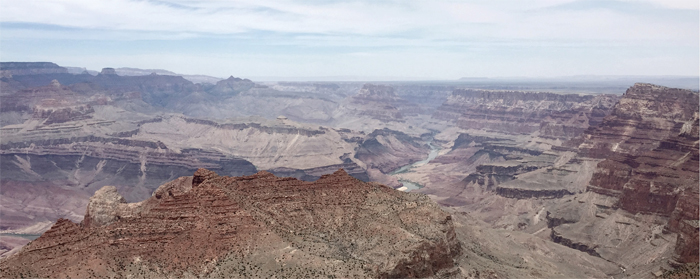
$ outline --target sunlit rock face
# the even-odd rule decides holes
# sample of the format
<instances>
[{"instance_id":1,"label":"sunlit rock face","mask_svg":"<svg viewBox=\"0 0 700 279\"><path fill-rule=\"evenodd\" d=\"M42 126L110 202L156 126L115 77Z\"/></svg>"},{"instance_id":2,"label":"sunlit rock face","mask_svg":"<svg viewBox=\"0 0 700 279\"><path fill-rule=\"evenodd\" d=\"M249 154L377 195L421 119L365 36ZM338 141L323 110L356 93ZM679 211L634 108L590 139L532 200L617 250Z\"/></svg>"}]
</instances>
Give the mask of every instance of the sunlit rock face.
<instances>
[{"instance_id":1,"label":"sunlit rock face","mask_svg":"<svg viewBox=\"0 0 700 279\"><path fill-rule=\"evenodd\" d=\"M628 90L610 116L605 119L601 126L588 132L581 146L582 154L608 158L599 163L587 190L615 198L613 206L634 214L657 214L669 218L666 228L678 234L676 245L676 255L681 262L698 262L698 225L698 95L692 91L668 88L649 84L637 84Z\"/></svg>"},{"instance_id":2,"label":"sunlit rock face","mask_svg":"<svg viewBox=\"0 0 700 279\"><path fill-rule=\"evenodd\" d=\"M111 187L102 188L90 200L85 218L82 223L77 224L65 219L58 220L52 228L17 254L0 262L0 274L4 277L85 277L126 276L131 277L194 276L235 278L252 277L313 277L319 275L342 277L408 278L432 276L455 272L455 260L462 252L451 217L426 196L400 192L382 185L360 181L339 170L314 182L306 182L291 178L281 178L264 171L251 176L233 177L219 176L210 170L200 169L191 177L183 177L163 185L148 199L136 204L129 204Z\"/></svg>"},{"instance_id":3,"label":"sunlit rock face","mask_svg":"<svg viewBox=\"0 0 700 279\"><path fill-rule=\"evenodd\" d=\"M461 112L453 108L473 100L485 101L491 92L477 91L482 95L459 94L460 101L436 111L434 117L442 119L473 119L462 123L467 132L459 134L450 151L431 162L433 171L444 165L466 162L476 165L466 177L455 183L435 184L419 191L438 196L439 203L467 211L495 227L531 233L620 266L620 274L633 277L643 277L661 269L671 270L683 263L697 264L698 260L698 92L639 83L633 86L602 114L588 127L566 137L554 137L542 127L552 127L545 122L552 117L540 118L540 129L536 130L535 117L521 119L513 110L498 110L506 105L527 108L525 98L494 94L495 103L482 107L484 113L474 117L481 107L474 106ZM525 127L498 126L513 120ZM562 142L546 142L547 138L556 138ZM454 94L446 104L457 100ZM553 101L543 97L541 104Z\"/></svg>"}]
</instances>

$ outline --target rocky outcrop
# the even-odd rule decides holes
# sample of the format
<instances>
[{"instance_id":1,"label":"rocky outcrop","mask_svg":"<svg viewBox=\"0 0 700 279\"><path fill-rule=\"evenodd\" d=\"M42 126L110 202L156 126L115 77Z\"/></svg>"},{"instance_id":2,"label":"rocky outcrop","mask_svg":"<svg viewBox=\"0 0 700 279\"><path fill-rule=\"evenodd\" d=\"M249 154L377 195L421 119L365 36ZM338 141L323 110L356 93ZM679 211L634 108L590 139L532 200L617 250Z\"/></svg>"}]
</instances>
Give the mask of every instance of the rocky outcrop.
<instances>
[{"instance_id":1,"label":"rocky outcrop","mask_svg":"<svg viewBox=\"0 0 700 279\"><path fill-rule=\"evenodd\" d=\"M314 181L320 178L321 176L333 173L336 170L340 168L344 169L348 174L364 182L377 181L370 177L367 171L354 162L349 157L345 156L342 164L338 164L320 167L305 169L298 169L282 167L266 170L278 176L285 177L294 177L301 180L308 181Z\"/></svg>"},{"instance_id":2,"label":"rocky outcrop","mask_svg":"<svg viewBox=\"0 0 700 279\"><path fill-rule=\"evenodd\" d=\"M34 107L33 112L33 118L42 119L46 119L44 124L50 124L67 122L72 121L77 121L91 118L90 114L94 113L94 110L90 104L78 104L80 105L64 106L47 106L39 105Z\"/></svg>"},{"instance_id":3,"label":"rocky outcrop","mask_svg":"<svg viewBox=\"0 0 700 279\"><path fill-rule=\"evenodd\" d=\"M214 87L208 91L215 96L230 97L243 91L249 90L255 86L255 83L248 79L237 78L230 76L229 78L224 80L218 81Z\"/></svg>"},{"instance_id":4,"label":"rocky outcrop","mask_svg":"<svg viewBox=\"0 0 700 279\"><path fill-rule=\"evenodd\" d=\"M117 191L116 187L112 186L106 186L95 192L95 194L90 198L83 223L87 226L102 226L107 225L121 218L122 213L127 202Z\"/></svg>"},{"instance_id":5,"label":"rocky outcrop","mask_svg":"<svg viewBox=\"0 0 700 279\"><path fill-rule=\"evenodd\" d=\"M99 74L100 75L106 75L117 76L116 70L113 68L103 68Z\"/></svg>"},{"instance_id":6,"label":"rocky outcrop","mask_svg":"<svg viewBox=\"0 0 700 279\"><path fill-rule=\"evenodd\" d=\"M382 185L361 182L340 170L331 175L325 175L315 182L305 182L290 178L280 178L266 172L240 177L222 177L205 170L195 172L191 189L182 188L182 180L160 188L169 188L138 204L128 205L134 214L124 214L123 204L117 193L106 187L92 199L88 210L100 213L87 216L81 225L62 218L48 231L14 255L0 262L0 277L100 277L123 276L149 277L192 276L237 278L242 277L339 277L410 278L440 275L455 268L455 260L461 253L461 244L457 239L450 215L441 210L426 196L395 191Z\"/></svg>"},{"instance_id":7,"label":"rocky outcrop","mask_svg":"<svg viewBox=\"0 0 700 279\"><path fill-rule=\"evenodd\" d=\"M372 168L380 170L383 173L388 173L397 169L402 166L411 164L425 158L429 151L429 146L420 143L420 140L412 137L404 133L387 129L383 129L374 131L367 136L360 145L354 157L366 164L368 169Z\"/></svg>"},{"instance_id":8,"label":"rocky outcrop","mask_svg":"<svg viewBox=\"0 0 700 279\"><path fill-rule=\"evenodd\" d=\"M558 243L563 245L586 253L593 256L600 257L600 254L594 249L598 247L590 247L586 244L577 242L573 240L565 238L558 233L552 228L550 236L553 242Z\"/></svg>"},{"instance_id":9,"label":"rocky outcrop","mask_svg":"<svg viewBox=\"0 0 700 279\"><path fill-rule=\"evenodd\" d=\"M82 103L85 103L84 99L77 95L70 87L61 85L58 81L52 80L46 85L39 87L21 90L17 92L3 96L3 101L0 105L0 112L10 112L14 111L21 112L23 111L30 112L38 105L44 104L48 106L55 106L57 107L64 106L68 107Z\"/></svg>"},{"instance_id":10,"label":"rocky outcrop","mask_svg":"<svg viewBox=\"0 0 700 279\"><path fill-rule=\"evenodd\" d=\"M543 137L569 139L579 135L591 125L596 125L610 110L618 98L612 95L586 95L524 92L518 91L497 91L470 89L456 89L442 106L433 114L433 118L453 122L461 128L466 129L481 129L509 134L529 134L537 132Z\"/></svg>"},{"instance_id":11,"label":"rocky outcrop","mask_svg":"<svg viewBox=\"0 0 700 279\"><path fill-rule=\"evenodd\" d=\"M697 93L683 89L678 89L642 83L638 83L628 89L606 118L597 126L593 126L585 132L584 140L578 147L582 155L594 158L606 158L614 154L621 154L638 155L658 147L660 142L678 134L685 122L690 121L697 112L699 106Z\"/></svg>"}]
</instances>

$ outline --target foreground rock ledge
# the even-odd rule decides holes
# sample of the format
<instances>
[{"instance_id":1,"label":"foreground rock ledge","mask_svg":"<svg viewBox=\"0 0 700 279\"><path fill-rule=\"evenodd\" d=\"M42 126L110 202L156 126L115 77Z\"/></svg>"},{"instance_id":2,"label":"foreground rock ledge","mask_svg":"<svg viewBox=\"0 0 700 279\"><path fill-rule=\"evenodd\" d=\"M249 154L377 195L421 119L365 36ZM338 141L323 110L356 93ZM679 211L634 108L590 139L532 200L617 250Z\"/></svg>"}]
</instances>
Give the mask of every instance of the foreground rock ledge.
<instances>
[{"instance_id":1,"label":"foreground rock ledge","mask_svg":"<svg viewBox=\"0 0 700 279\"><path fill-rule=\"evenodd\" d=\"M142 278L165 277L225 277L290 278L345 277L376 278L441 276L456 272L454 259L461 254L461 246L456 237L451 217L424 195L400 192L376 183L365 183L350 176L342 169L312 182L277 177L263 170L251 176L227 177L200 168L193 177L182 177L159 187L150 199L128 205L113 187L107 186L97 192L90 200L85 218L80 225L63 218L39 238L31 242L18 253L0 262L0 278L34 277L121 277Z\"/></svg>"}]
</instances>

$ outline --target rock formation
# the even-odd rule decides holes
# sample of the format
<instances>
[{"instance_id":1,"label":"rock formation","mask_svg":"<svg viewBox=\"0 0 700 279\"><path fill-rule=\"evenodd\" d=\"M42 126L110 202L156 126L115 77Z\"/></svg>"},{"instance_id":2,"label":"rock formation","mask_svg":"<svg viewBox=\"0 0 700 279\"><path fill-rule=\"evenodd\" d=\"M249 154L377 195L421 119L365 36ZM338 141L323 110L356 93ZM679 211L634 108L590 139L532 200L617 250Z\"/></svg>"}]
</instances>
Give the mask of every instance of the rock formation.
<instances>
[{"instance_id":1,"label":"rock formation","mask_svg":"<svg viewBox=\"0 0 700 279\"><path fill-rule=\"evenodd\" d=\"M571 140L560 145L555 141L547 141L552 134L543 129L554 114L563 115L555 110L541 120L538 131L534 110L519 123L526 128L518 133L531 133L528 138L508 136L513 132L498 124L521 117L505 105L526 108L522 95L491 97L487 92L456 94L465 100L500 100L504 105L485 106L480 117L474 115L478 110L465 110L459 114L470 133L458 135L450 151L436 158L423 169L444 171L447 165L468 161L477 164L468 176L458 183L428 184L421 192L434 195L441 204L458 207L497 227L537 234L552 241L617 264L625 276L648 276L660 269L671 270L687 263L698 264L698 155L698 96L696 92L647 84L635 84L620 98L619 102L605 110L610 113L604 117L596 113L584 114L590 123L595 114L597 124L563 137L555 138ZM436 117L450 110L449 106L436 111Z\"/></svg>"},{"instance_id":2,"label":"rock formation","mask_svg":"<svg viewBox=\"0 0 700 279\"><path fill-rule=\"evenodd\" d=\"M381 185L361 182L340 170L331 175L325 175L315 182L305 182L291 178L280 178L264 171L251 176L231 177L219 176L209 170L199 169L192 178L181 178L160 187L151 198L137 204L126 204L114 188L104 187L91 199L85 219L80 225L65 219L58 220L49 231L27 245L18 253L0 262L0 277L123 277L144 278L168 276L241 277L314 277L322 276L343 277L408 278L432 276L455 272L455 260L462 252L452 224L452 218L427 197L419 194L402 193Z\"/></svg>"},{"instance_id":3,"label":"rock formation","mask_svg":"<svg viewBox=\"0 0 700 279\"><path fill-rule=\"evenodd\" d=\"M100 75L104 75L117 76L116 70L113 68L103 68L99 74Z\"/></svg>"},{"instance_id":4,"label":"rock formation","mask_svg":"<svg viewBox=\"0 0 700 279\"><path fill-rule=\"evenodd\" d=\"M213 95L224 97L230 97L243 91L249 90L254 87L254 83L248 79L237 78L230 76L229 78L224 80L218 81L214 87L210 91Z\"/></svg>"},{"instance_id":5,"label":"rock formation","mask_svg":"<svg viewBox=\"0 0 700 279\"><path fill-rule=\"evenodd\" d=\"M523 92L517 91L498 91L467 89L460 89L454 91L444 104L433 114L434 118L455 122L462 129L482 129L513 134L529 134L538 131L540 136L554 138L569 139L579 135L590 126L596 126L607 114L618 98L613 95L585 95Z\"/></svg>"},{"instance_id":6,"label":"rock formation","mask_svg":"<svg viewBox=\"0 0 700 279\"><path fill-rule=\"evenodd\" d=\"M420 160L424 158L429 150L428 145L421 143L420 139L413 138L404 133L387 129L376 130L369 134L367 136L359 146L359 148L355 154L355 158L359 159L366 164L368 168L374 168L379 170L384 173L388 173L397 169L402 166L407 165Z\"/></svg>"},{"instance_id":7,"label":"rock formation","mask_svg":"<svg viewBox=\"0 0 700 279\"><path fill-rule=\"evenodd\" d=\"M420 109L414 104L409 103L398 96L395 92L394 88L389 86L383 85L365 84L356 95L351 98L349 106L359 116L364 116L384 122L395 121L405 121L404 116L409 115L414 115L420 112Z\"/></svg>"},{"instance_id":8,"label":"rock formation","mask_svg":"<svg viewBox=\"0 0 700 279\"><path fill-rule=\"evenodd\" d=\"M598 164L588 187L588 191L611 197L608 203L612 208L618 208L632 214L650 214L661 216L666 228L671 232L678 234L675 249L677 259L682 262L698 262L698 136L698 95L692 91L668 88L649 84L637 84L628 90L613 111L600 126L587 132L580 149L587 156L608 158Z\"/></svg>"}]
</instances>

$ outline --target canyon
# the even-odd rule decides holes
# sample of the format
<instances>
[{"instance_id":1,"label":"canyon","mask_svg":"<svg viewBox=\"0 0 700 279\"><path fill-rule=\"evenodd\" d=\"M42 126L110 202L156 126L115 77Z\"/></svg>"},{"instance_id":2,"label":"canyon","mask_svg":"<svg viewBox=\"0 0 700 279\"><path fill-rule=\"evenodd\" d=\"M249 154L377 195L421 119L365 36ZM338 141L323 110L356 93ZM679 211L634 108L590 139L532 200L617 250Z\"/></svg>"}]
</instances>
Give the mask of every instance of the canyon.
<instances>
[{"instance_id":1,"label":"canyon","mask_svg":"<svg viewBox=\"0 0 700 279\"><path fill-rule=\"evenodd\" d=\"M22 276L57 277L186 276L339 277L431 277L440 278L551 277L640 278L698 276L698 91L641 83L630 84L624 93L572 82L564 92L543 92L549 85L469 82L420 83L298 82L258 82L238 77L193 79L167 71L107 68L93 74L48 63L2 62L0 83L0 207L0 272L3 278ZM180 253L187 241L205 248ZM164 253L149 253L149 247L165 247Z\"/></svg>"}]
</instances>

